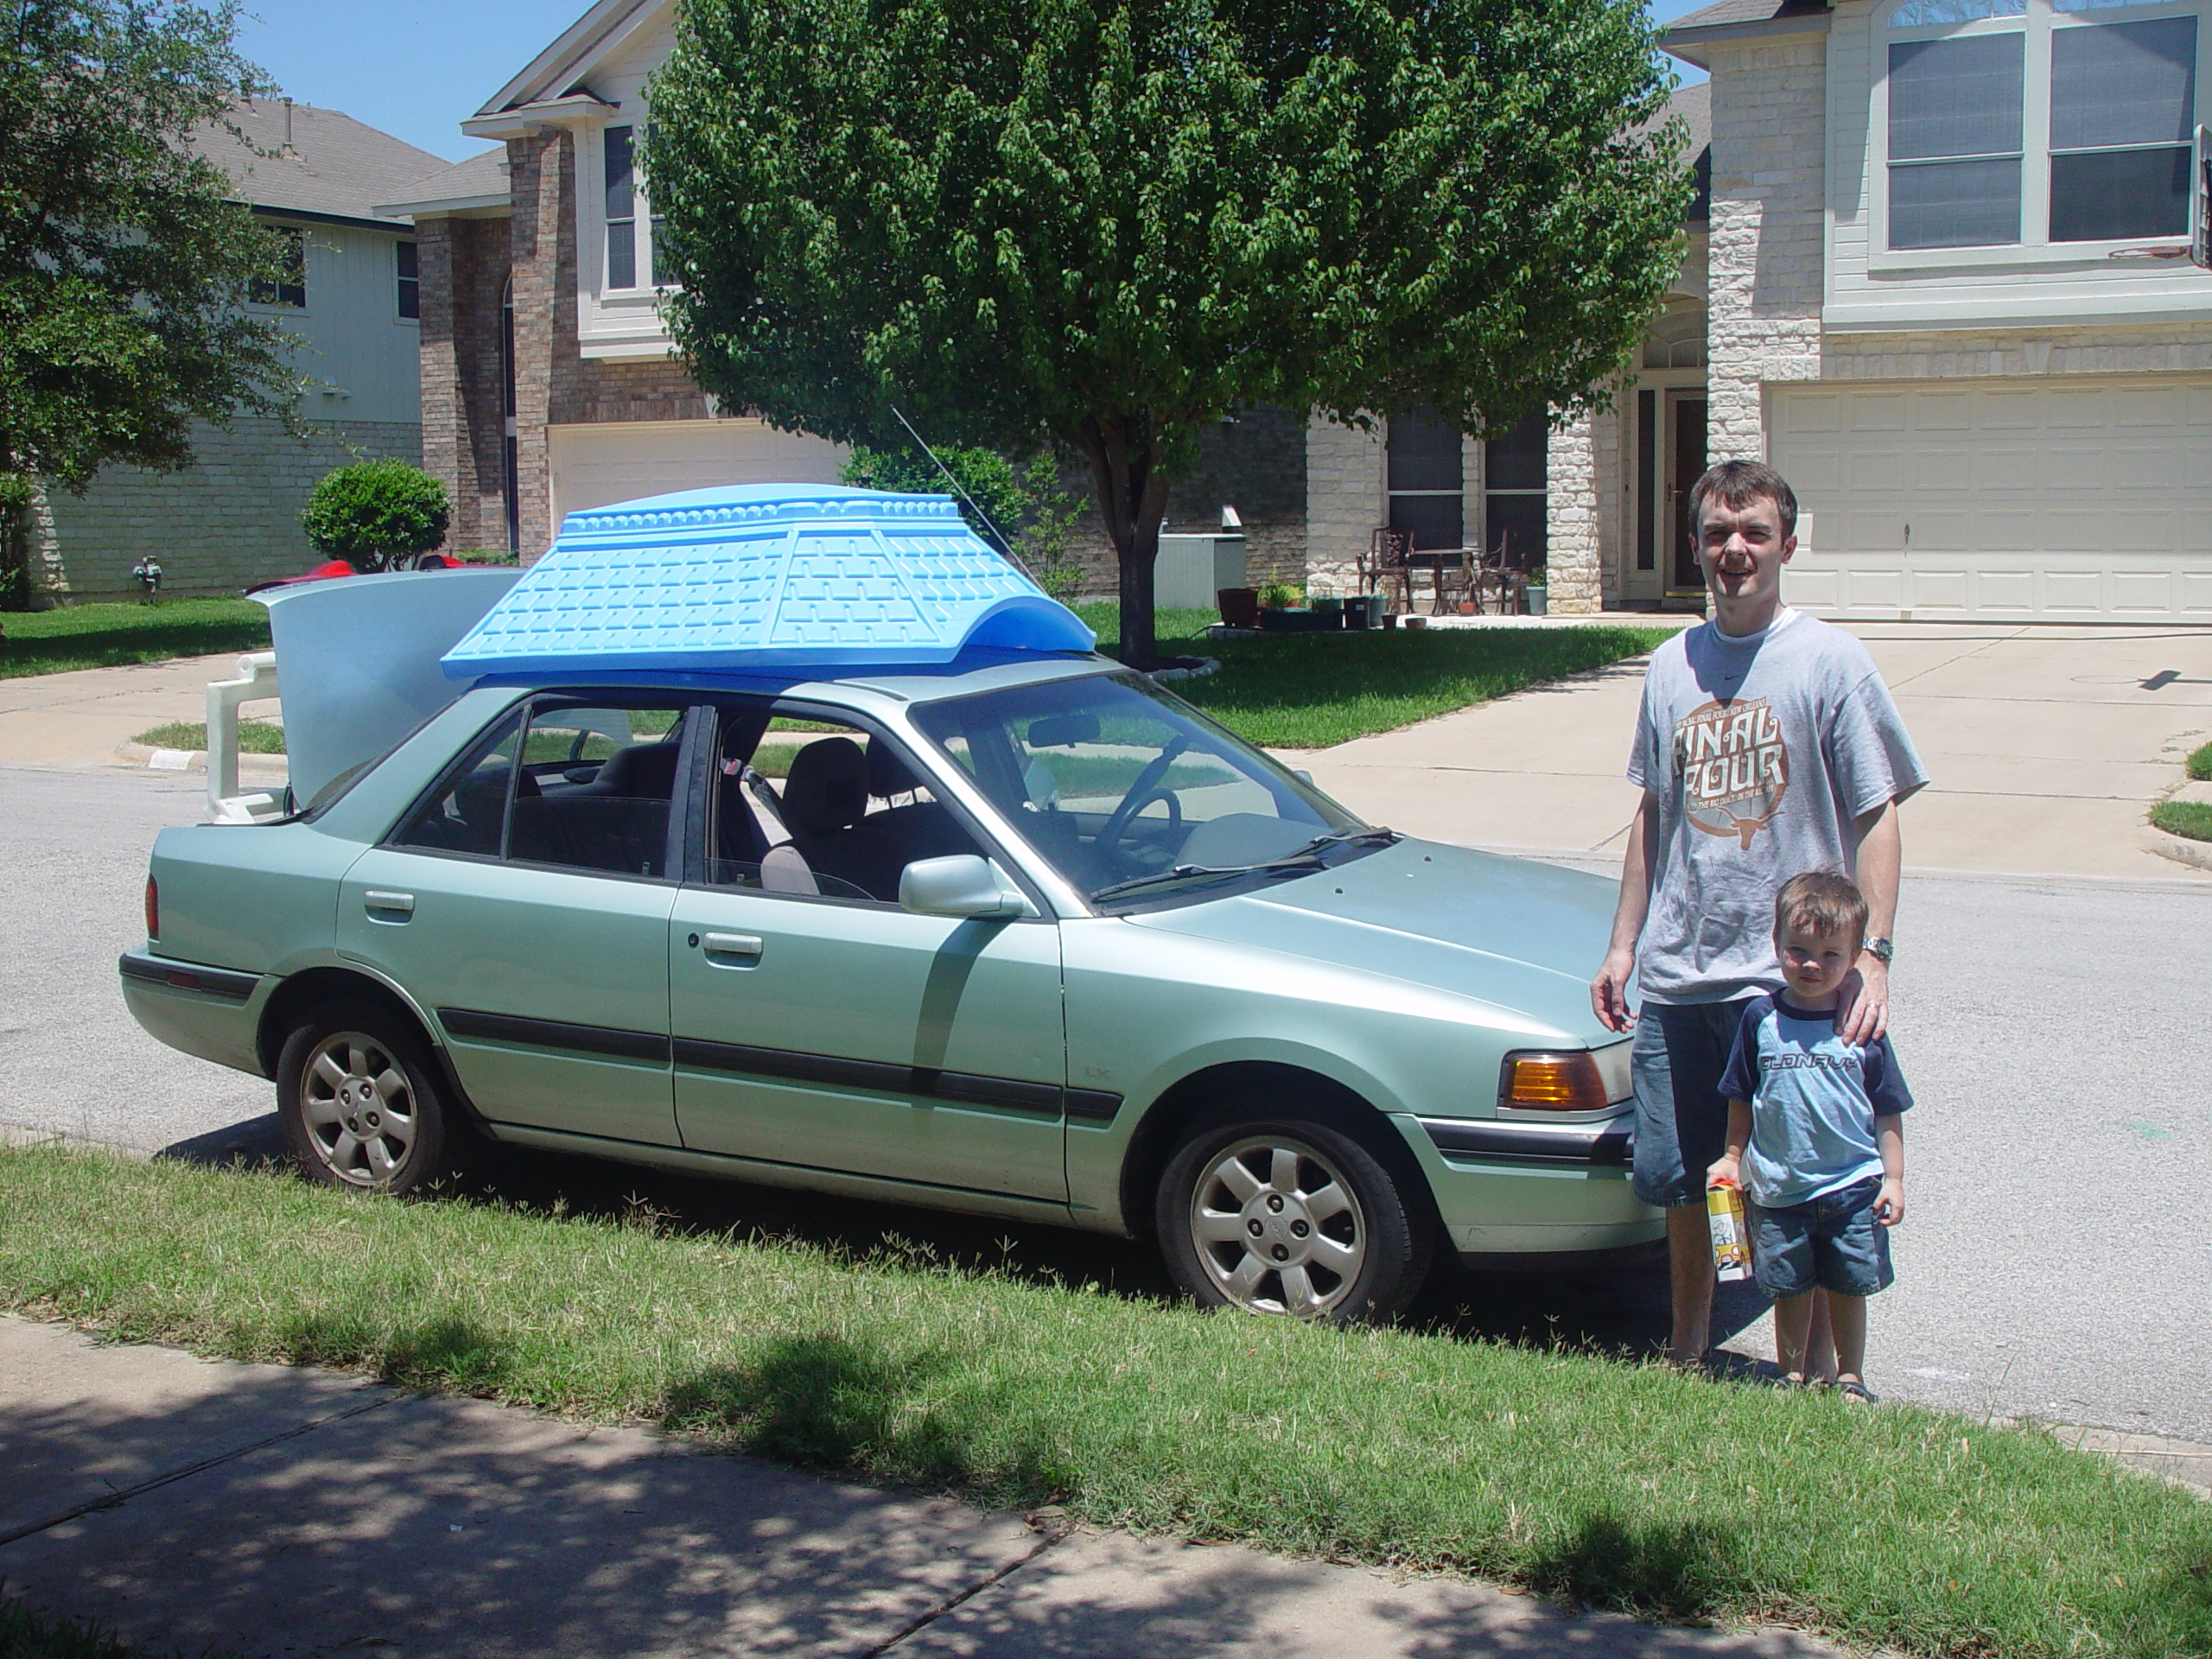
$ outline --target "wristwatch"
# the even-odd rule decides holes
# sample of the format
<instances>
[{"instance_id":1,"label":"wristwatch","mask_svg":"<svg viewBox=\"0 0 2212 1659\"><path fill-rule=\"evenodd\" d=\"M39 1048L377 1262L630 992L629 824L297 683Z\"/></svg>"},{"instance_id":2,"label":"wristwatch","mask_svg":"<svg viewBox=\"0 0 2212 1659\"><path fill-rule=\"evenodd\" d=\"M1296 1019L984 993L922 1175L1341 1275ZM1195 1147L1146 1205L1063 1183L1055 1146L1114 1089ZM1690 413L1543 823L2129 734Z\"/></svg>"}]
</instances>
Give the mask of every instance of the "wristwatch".
<instances>
[{"instance_id":1,"label":"wristwatch","mask_svg":"<svg viewBox=\"0 0 2212 1659\"><path fill-rule=\"evenodd\" d=\"M1892 962L1895 948L1893 941L1887 938L1876 937L1863 940L1862 950L1886 965Z\"/></svg>"}]
</instances>

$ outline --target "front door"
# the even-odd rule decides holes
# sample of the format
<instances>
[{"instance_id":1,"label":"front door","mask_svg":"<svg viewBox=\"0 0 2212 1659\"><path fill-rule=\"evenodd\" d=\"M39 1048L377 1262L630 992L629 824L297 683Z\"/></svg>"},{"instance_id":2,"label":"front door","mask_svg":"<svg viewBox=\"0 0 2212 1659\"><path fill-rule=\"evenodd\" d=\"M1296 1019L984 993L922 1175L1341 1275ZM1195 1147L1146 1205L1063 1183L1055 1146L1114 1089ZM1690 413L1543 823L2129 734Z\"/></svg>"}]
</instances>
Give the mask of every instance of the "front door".
<instances>
[{"instance_id":1,"label":"front door","mask_svg":"<svg viewBox=\"0 0 2212 1659\"><path fill-rule=\"evenodd\" d=\"M986 849L938 803L910 766L870 752L882 739L807 710L808 730L792 739L726 719L766 779L746 771L746 752L720 753L700 818L706 856L678 893L666 938L677 1119L685 1147L780 1165L1053 1202L1065 1201L1062 1099L1065 1061L1058 928L1048 919L956 919L914 914L895 903L901 860Z\"/></svg>"},{"instance_id":2,"label":"front door","mask_svg":"<svg viewBox=\"0 0 2212 1659\"><path fill-rule=\"evenodd\" d=\"M1668 589L1669 595L1704 595L1705 583L1696 559L1696 537L1689 517L1689 492L1707 467L1708 399L1700 392L1669 394L1669 460Z\"/></svg>"}]
</instances>

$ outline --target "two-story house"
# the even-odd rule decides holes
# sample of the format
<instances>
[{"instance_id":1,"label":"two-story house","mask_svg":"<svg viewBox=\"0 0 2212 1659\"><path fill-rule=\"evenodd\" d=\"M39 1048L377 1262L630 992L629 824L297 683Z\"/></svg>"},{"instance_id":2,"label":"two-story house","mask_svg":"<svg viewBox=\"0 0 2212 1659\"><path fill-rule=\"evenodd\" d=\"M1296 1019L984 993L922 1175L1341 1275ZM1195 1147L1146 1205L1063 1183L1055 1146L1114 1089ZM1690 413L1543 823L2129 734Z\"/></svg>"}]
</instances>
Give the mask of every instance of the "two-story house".
<instances>
[{"instance_id":1,"label":"two-story house","mask_svg":"<svg viewBox=\"0 0 2212 1659\"><path fill-rule=\"evenodd\" d=\"M104 469L84 496L49 490L35 558L34 582L48 600L94 600L143 592L131 573L149 558L162 568L164 594L232 594L257 579L297 573L315 556L299 521L310 492L324 473L357 459L421 458L417 321L421 288L411 226L376 211L375 203L443 165L440 158L341 113L279 99L241 102L232 113L238 134L213 124L194 135L194 146L231 174L238 197L289 240L290 269L249 295L250 309L280 323L299 339L298 365L312 382L299 410L304 437L274 418L239 416L226 427L194 424L194 466L180 474L156 474L123 465Z\"/></svg>"},{"instance_id":2,"label":"two-story house","mask_svg":"<svg viewBox=\"0 0 2212 1659\"><path fill-rule=\"evenodd\" d=\"M1789 590L1794 601L1824 615L1873 620L2212 620L2212 275L2188 260L2191 209L2203 187L2192 158L2212 41L2205 0L1719 0L1668 29L1667 49L1711 73L1712 196L1702 286L1710 289L1701 391L1641 381L1594 446L1612 458L1589 499L1610 522L1601 559L1624 598L1687 582L1679 535L1663 540L1693 444L1662 405L1703 400L1707 454L1766 458L1794 482L1805 510Z\"/></svg>"}]
</instances>

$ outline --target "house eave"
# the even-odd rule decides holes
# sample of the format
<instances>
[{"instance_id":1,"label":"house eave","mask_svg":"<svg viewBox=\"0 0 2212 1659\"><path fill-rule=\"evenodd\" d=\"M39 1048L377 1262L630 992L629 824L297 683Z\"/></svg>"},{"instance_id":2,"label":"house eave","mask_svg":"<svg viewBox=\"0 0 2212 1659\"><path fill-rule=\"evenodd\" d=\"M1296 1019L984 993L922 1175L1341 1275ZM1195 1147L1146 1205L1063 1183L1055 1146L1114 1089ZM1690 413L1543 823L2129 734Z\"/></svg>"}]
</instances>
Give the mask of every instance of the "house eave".
<instances>
[{"instance_id":1,"label":"house eave","mask_svg":"<svg viewBox=\"0 0 2212 1659\"><path fill-rule=\"evenodd\" d=\"M620 109L587 93L574 93L467 119L461 124L461 130L470 137L498 141L529 136L550 129L588 127L605 124L619 117Z\"/></svg>"},{"instance_id":2,"label":"house eave","mask_svg":"<svg viewBox=\"0 0 2212 1659\"><path fill-rule=\"evenodd\" d=\"M269 204L248 203L251 212L258 218L378 231L404 237L412 233L413 225L406 219L399 217L369 217L303 210ZM386 209L379 208L376 210L380 215L388 212L396 215L409 211L404 208Z\"/></svg>"},{"instance_id":3,"label":"house eave","mask_svg":"<svg viewBox=\"0 0 2212 1659\"><path fill-rule=\"evenodd\" d=\"M1663 31L1658 42L1667 53L1709 72L1712 65L1704 48L1713 44L1751 40L1826 35L1830 29L1830 16L1825 12L1748 22Z\"/></svg>"},{"instance_id":4,"label":"house eave","mask_svg":"<svg viewBox=\"0 0 2212 1659\"><path fill-rule=\"evenodd\" d=\"M543 99L550 87L574 85L597 58L625 39L644 15L656 10L657 0L601 0L535 58L480 109L475 120L483 120L513 112ZM474 131L470 122L463 122L463 131Z\"/></svg>"},{"instance_id":5,"label":"house eave","mask_svg":"<svg viewBox=\"0 0 2212 1659\"><path fill-rule=\"evenodd\" d=\"M430 218L479 218L511 216L512 210L512 195L503 194L429 200L378 206L378 213L407 217L416 221Z\"/></svg>"}]
</instances>

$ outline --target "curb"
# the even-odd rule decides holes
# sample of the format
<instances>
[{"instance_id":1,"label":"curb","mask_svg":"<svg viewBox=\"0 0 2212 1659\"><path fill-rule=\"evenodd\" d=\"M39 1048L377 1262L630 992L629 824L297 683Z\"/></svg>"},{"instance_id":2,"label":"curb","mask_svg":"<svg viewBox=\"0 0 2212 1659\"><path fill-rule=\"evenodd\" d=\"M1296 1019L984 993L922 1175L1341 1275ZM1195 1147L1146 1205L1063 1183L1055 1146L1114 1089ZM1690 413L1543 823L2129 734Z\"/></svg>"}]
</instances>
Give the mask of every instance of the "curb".
<instances>
[{"instance_id":1,"label":"curb","mask_svg":"<svg viewBox=\"0 0 2212 1659\"><path fill-rule=\"evenodd\" d=\"M207 757L205 752L162 749L132 741L118 745L114 752L120 762L134 769L165 772L205 772ZM281 755L243 754L238 758L241 779L251 778L257 781L282 781L289 776L287 758Z\"/></svg>"},{"instance_id":2,"label":"curb","mask_svg":"<svg viewBox=\"0 0 2212 1659\"><path fill-rule=\"evenodd\" d=\"M2147 824L2138 839L2144 849L2177 863L2212 872L2212 842L2198 842L2174 835Z\"/></svg>"}]
</instances>

